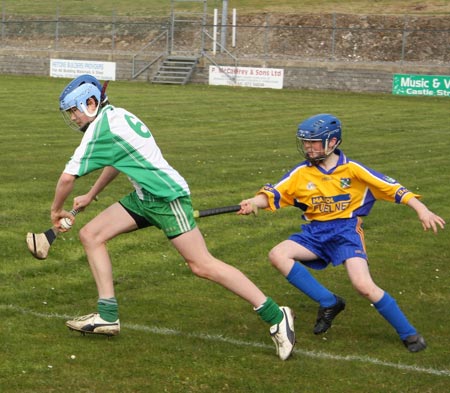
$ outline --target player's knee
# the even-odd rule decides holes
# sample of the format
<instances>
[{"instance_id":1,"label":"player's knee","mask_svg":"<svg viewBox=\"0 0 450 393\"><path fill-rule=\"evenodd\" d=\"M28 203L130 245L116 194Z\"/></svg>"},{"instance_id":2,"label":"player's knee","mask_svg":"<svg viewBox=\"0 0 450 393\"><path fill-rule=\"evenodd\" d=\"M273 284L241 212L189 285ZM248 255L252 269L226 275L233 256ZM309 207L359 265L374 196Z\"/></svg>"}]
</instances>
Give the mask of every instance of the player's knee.
<instances>
[{"instance_id":1,"label":"player's knee","mask_svg":"<svg viewBox=\"0 0 450 393\"><path fill-rule=\"evenodd\" d=\"M80 229L79 234L79 238L81 242L84 246L94 244L97 240L96 241L97 238L94 233L90 230L88 225L86 225Z\"/></svg>"},{"instance_id":2,"label":"player's knee","mask_svg":"<svg viewBox=\"0 0 450 393\"><path fill-rule=\"evenodd\" d=\"M370 298L372 293L374 289L374 285L373 282L368 282L364 280L360 280L362 281L357 281L352 283L355 289L358 293L360 295L364 297L365 298Z\"/></svg>"},{"instance_id":3,"label":"player's knee","mask_svg":"<svg viewBox=\"0 0 450 393\"><path fill-rule=\"evenodd\" d=\"M78 235L80 240L82 244L85 244L85 241L86 243L89 237L89 235L88 231L87 231L85 226L79 230L79 231Z\"/></svg>"},{"instance_id":4,"label":"player's knee","mask_svg":"<svg viewBox=\"0 0 450 393\"><path fill-rule=\"evenodd\" d=\"M207 279L211 279L211 269L208 268L208 264L204 263L200 261L192 261L188 260L186 261L190 269L194 275L198 277Z\"/></svg>"},{"instance_id":5,"label":"player's knee","mask_svg":"<svg viewBox=\"0 0 450 393\"><path fill-rule=\"evenodd\" d=\"M284 259L283 255L277 247L273 247L269 252L268 257L271 264L273 266L278 269L279 269Z\"/></svg>"},{"instance_id":6,"label":"player's knee","mask_svg":"<svg viewBox=\"0 0 450 393\"><path fill-rule=\"evenodd\" d=\"M365 298L369 298L370 294L370 292L364 288L359 287L355 287L355 288L359 295L360 295Z\"/></svg>"},{"instance_id":7,"label":"player's knee","mask_svg":"<svg viewBox=\"0 0 450 393\"><path fill-rule=\"evenodd\" d=\"M199 265L193 262L188 262L188 265L192 273L196 276L202 278L204 278L206 273L205 272Z\"/></svg>"}]
</instances>

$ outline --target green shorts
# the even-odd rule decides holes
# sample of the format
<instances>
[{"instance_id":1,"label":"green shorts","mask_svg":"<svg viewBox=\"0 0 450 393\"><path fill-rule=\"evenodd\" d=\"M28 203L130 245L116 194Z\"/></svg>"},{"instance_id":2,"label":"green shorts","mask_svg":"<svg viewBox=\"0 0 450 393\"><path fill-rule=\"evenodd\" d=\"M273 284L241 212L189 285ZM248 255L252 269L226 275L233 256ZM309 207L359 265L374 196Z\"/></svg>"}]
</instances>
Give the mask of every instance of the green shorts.
<instances>
[{"instance_id":1,"label":"green shorts","mask_svg":"<svg viewBox=\"0 0 450 393\"><path fill-rule=\"evenodd\" d=\"M190 231L196 227L191 200L189 196L181 197L170 202L160 200L144 201L139 198L136 192L133 192L122 198L119 202L130 214L134 219L139 228L154 226L162 230L168 238L173 238L183 233Z\"/></svg>"}]
</instances>

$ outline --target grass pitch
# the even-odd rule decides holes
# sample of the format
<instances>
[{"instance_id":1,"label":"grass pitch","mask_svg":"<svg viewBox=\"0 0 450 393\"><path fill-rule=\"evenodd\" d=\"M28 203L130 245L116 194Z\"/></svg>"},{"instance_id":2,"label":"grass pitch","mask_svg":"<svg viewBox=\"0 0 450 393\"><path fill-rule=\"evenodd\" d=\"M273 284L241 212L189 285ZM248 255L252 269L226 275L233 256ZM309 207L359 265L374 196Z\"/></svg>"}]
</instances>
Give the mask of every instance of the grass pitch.
<instances>
[{"instance_id":1,"label":"grass pitch","mask_svg":"<svg viewBox=\"0 0 450 393\"><path fill-rule=\"evenodd\" d=\"M298 316L296 326L298 342L294 356L284 363L277 358L265 324L259 320L248 304L216 285L194 277L160 232L152 228L112 240L108 246L112 257L123 331L117 338L82 336L64 327L65 319L95 311L97 293L76 230L132 187L124 177L119 177L85 213L79 215L74 229L57 240L45 262L33 259L26 248L25 235L28 231L40 232L50 226L49 211L57 178L82 136L66 127L58 111L58 95L68 81L60 79L0 76L1 136L0 240L2 247L2 264L0 268L0 391L5 392L299 392L444 392L450 385L448 314L450 280L448 229L436 235L423 232L414 210L380 201L365 222L367 246L374 280L391 294L427 340L430 348L416 355L406 351L389 325L352 289L343 268L330 268L316 274L319 279L347 300L347 309L338 317L330 332L321 338L311 334L318 306L292 288L266 261L269 249L299 228L300 213L292 208L273 213L262 212L258 217L240 217L233 214L200 219L198 223L213 254L242 270L280 304L292 306ZM108 87L112 104L128 108L148 124L168 160L189 180L195 209L234 204L254 194L265 182L275 182L301 159L295 145L295 130L299 121L318 112L331 112L343 120L343 149L347 155L395 178L423 196L424 203L450 222L448 155L448 101L444 98L397 97L384 94L361 94L334 92L252 89L203 86L158 86L141 83L113 82ZM75 194L82 193L95 181L97 173L78 180Z\"/></svg>"}]
</instances>

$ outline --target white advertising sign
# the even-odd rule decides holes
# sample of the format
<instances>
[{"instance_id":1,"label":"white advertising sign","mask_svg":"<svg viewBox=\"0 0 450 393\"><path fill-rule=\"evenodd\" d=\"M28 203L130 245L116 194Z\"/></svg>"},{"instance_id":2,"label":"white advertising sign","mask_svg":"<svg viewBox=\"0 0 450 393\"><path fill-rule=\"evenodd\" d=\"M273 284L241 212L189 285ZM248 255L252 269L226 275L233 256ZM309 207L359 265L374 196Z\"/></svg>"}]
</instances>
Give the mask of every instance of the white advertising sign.
<instances>
[{"instance_id":1,"label":"white advertising sign","mask_svg":"<svg viewBox=\"0 0 450 393\"><path fill-rule=\"evenodd\" d=\"M260 88L265 88L282 89L283 87L284 69L265 68L245 67L223 66L209 66L209 85L221 85L238 86Z\"/></svg>"},{"instance_id":2,"label":"white advertising sign","mask_svg":"<svg viewBox=\"0 0 450 393\"><path fill-rule=\"evenodd\" d=\"M83 74L89 74L101 80L115 80L116 76L116 63L114 62L91 61L83 60L50 59L50 77L74 78Z\"/></svg>"}]
</instances>

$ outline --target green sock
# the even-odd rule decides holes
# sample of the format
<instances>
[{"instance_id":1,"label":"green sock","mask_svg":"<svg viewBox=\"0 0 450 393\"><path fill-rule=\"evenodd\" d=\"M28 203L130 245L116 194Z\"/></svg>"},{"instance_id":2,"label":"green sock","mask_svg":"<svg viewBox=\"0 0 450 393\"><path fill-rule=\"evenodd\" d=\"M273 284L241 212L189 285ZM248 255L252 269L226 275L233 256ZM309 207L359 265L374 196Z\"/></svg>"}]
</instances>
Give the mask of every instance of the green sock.
<instances>
[{"instance_id":1,"label":"green sock","mask_svg":"<svg viewBox=\"0 0 450 393\"><path fill-rule=\"evenodd\" d=\"M256 309L256 311L263 321L268 322L271 326L277 324L281 322L283 318L283 313L277 304L269 296L262 305Z\"/></svg>"},{"instance_id":2,"label":"green sock","mask_svg":"<svg viewBox=\"0 0 450 393\"><path fill-rule=\"evenodd\" d=\"M118 318L118 305L117 301L115 297L114 297L106 299L104 298L99 298L97 304L98 311L101 318L106 321L109 322L115 322Z\"/></svg>"}]
</instances>

